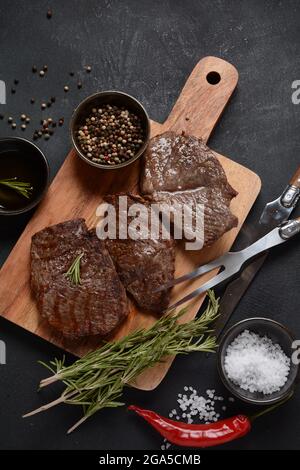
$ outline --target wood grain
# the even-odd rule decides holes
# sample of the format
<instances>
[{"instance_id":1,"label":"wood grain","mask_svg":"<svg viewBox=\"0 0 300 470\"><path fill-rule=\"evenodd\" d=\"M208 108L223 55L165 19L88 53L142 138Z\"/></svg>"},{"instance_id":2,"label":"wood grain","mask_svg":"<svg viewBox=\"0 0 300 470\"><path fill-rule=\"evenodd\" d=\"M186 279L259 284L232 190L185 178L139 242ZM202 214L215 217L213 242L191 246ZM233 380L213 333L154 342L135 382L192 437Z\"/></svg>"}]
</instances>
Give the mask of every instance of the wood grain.
<instances>
[{"instance_id":1,"label":"wood grain","mask_svg":"<svg viewBox=\"0 0 300 470\"><path fill-rule=\"evenodd\" d=\"M79 356L100 345L100 339L96 337L72 342L50 328L47 323L39 314L30 290L30 250L31 236L39 230L49 225L80 216L85 218L89 227L94 226L97 220L95 212L104 194L137 189L139 174L139 161L126 168L109 172L95 169L85 164L72 149L50 187L46 196L25 229L0 272L0 312L7 319L32 332L58 346ZM207 141L237 84L238 76L236 69L230 64L218 58L208 57L201 60L195 67L169 117L163 125L151 122L152 137L167 129L193 134ZM239 193L232 203L232 211L239 217L239 226L225 235L213 246L198 252L186 252L179 246L176 255L176 277L183 274L227 251L232 244L260 190L260 178L248 169L221 155L216 153L227 175L229 182ZM129 316L112 338L118 338L139 327L149 327L157 318L138 310L133 305ZM167 358L165 362L147 371L136 381L135 386L145 390L151 390L159 384L167 372L174 358ZM212 273L187 285L177 286L173 291L171 302L175 301L212 276ZM188 321L194 318L205 297L201 296L190 303L188 312L183 320ZM208 72L219 72L220 82L214 85L208 83L206 79Z\"/></svg>"}]
</instances>

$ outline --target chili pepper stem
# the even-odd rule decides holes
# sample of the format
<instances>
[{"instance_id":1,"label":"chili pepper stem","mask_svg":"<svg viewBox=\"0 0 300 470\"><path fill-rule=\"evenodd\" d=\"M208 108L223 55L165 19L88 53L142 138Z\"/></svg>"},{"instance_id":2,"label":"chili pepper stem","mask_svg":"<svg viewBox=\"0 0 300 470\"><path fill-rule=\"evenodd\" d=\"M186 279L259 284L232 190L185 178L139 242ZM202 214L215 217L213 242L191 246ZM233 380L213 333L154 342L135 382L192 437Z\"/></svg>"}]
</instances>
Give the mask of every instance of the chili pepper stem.
<instances>
[{"instance_id":1,"label":"chili pepper stem","mask_svg":"<svg viewBox=\"0 0 300 470\"><path fill-rule=\"evenodd\" d=\"M258 418L274 410L280 406L285 403L293 396L293 391L292 393L288 395L288 397L273 405L268 407L261 411L249 417L249 420L252 422L256 420Z\"/></svg>"}]
</instances>

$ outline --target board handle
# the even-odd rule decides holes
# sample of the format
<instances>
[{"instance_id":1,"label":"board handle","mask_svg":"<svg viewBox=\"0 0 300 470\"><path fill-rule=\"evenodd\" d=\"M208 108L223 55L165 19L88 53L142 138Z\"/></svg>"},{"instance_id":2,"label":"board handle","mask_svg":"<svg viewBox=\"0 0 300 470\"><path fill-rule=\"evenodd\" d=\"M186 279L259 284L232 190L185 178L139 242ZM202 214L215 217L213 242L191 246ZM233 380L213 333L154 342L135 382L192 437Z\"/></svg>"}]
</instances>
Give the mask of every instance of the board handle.
<instances>
[{"instance_id":1,"label":"board handle","mask_svg":"<svg viewBox=\"0 0 300 470\"><path fill-rule=\"evenodd\" d=\"M171 130L181 134L182 131L200 138L207 142L226 105L228 102L238 82L238 73L235 67L226 61L215 57L209 56L200 60L193 70L186 83L164 126L164 130Z\"/></svg>"}]
</instances>

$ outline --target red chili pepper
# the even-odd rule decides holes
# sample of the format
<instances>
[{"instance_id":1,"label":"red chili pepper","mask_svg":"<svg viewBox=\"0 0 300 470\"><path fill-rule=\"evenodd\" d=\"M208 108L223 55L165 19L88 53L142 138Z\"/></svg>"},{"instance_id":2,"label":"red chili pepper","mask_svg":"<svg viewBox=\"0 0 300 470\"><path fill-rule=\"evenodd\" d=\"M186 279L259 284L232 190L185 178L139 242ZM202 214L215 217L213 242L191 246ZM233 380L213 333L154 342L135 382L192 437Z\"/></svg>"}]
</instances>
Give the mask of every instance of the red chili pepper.
<instances>
[{"instance_id":1,"label":"red chili pepper","mask_svg":"<svg viewBox=\"0 0 300 470\"><path fill-rule=\"evenodd\" d=\"M258 417L276 408L289 399L293 395L291 394L288 398L277 404L270 407L251 417L243 415L238 415L209 424L189 424L184 422L176 421L164 417L152 411L143 409L133 405L129 406L128 409L135 411L138 415L142 417L165 438L171 443L181 446L204 448L222 444L235 440L244 436L250 432L252 421Z\"/></svg>"},{"instance_id":2,"label":"red chili pepper","mask_svg":"<svg viewBox=\"0 0 300 470\"><path fill-rule=\"evenodd\" d=\"M203 448L223 444L244 436L251 430L251 422L247 416L239 415L210 424L189 424L182 422L172 420L161 416L153 411L142 409L132 405L127 409L135 411L138 415L142 417L165 438L172 443L181 446L196 447Z\"/></svg>"}]
</instances>

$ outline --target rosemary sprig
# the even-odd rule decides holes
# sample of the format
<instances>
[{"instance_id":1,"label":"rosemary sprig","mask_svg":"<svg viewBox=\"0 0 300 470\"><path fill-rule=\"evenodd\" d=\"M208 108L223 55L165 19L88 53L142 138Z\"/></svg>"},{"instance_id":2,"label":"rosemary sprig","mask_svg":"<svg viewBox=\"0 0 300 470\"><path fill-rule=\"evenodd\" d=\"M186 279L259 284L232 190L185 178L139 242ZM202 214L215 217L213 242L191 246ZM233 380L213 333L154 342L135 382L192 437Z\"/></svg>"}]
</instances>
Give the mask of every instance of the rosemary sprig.
<instances>
[{"instance_id":1,"label":"rosemary sprig","mask_svg":"<svg viewBox=\"0 0 300 470\"><path fill-rule=\"evenodd\" d=\"M68 270L65 274L66 277L75 285L81 284L80 270L80 266L81 258L83 257L83 253L80 253L73 262Z\"/></svg>"},{"instance_id":2,"label":"rosemary sprig","mask_svg":"<svg viewBox=\"0 0 300 470\"><path fill-rule=\"evenodd\" d=\"M121 406L125 403L120 402L124 387L134 383L135 379L144 371L162 360L169 355L184 354L195 351L210 352L214 351L216 344L215 338L211 336L210 324L217 318L219 304L213 292L209 292L209 303L204 313L199 317L187 323L177 322L186 312L185 308L177 314L171 314L161 317L149 330L141 329L133 332L121 339L110 343L105 343L103 347L89 353L69 366L64 365L64 360L55 359L49 365L41 363L54 374L50 377L42 380L40 384L41 388L58 381L64 382L66 388L59 398L25 415L25 417L44 411L60 403L65 403L83 406L83 417L67 431L71 432L97 411L103 408Z\"/></svg>"},{"instance_id":3,"label":"rosemary sprig","mask_svg":"<svg viewBox=\"0 0 300 470\"><path fill-rule=\"evenodd\" d=\"M0 180L0 184L13 190L20 194L26 198L29 199L31 196L33 188L30 183L18 181L18 180L17 176L13 178Z\"/></svg>"}]
</instances>

